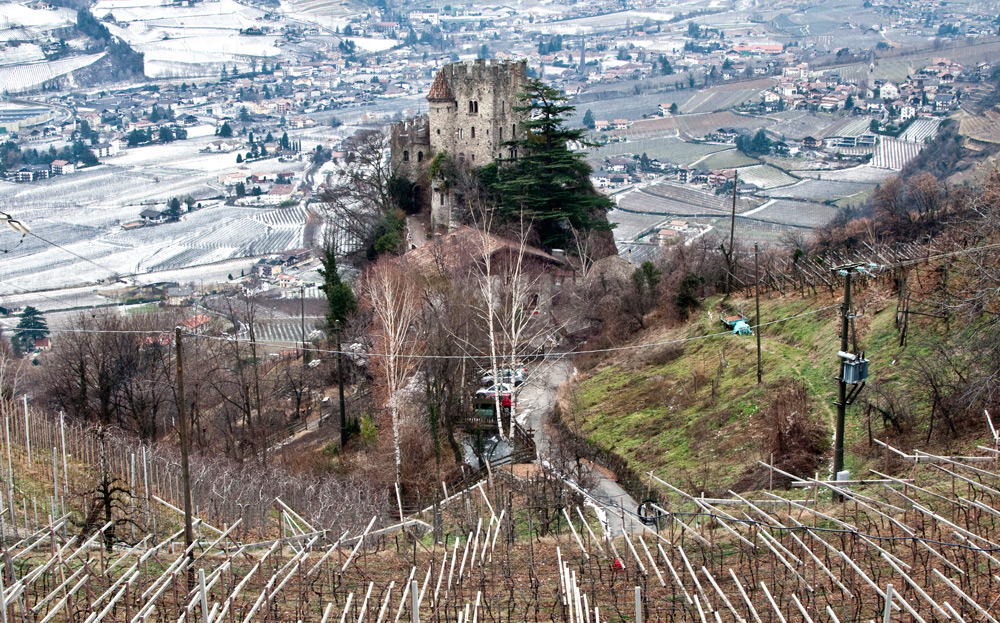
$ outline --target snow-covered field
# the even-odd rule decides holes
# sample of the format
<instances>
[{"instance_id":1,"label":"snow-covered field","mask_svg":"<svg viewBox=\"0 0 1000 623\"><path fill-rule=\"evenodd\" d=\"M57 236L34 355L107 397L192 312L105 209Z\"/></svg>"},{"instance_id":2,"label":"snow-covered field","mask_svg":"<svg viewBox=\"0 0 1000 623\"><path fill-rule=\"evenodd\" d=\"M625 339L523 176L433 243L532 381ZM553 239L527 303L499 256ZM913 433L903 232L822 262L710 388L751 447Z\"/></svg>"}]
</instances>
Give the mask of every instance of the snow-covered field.
<instances>
[{"instance_id":1,"label":"snow-covered field","mask_svg":"<svg viewBox=\"0 0 1000 623\"><path fill-rule=\"evenodd\" d=\"M35 88L48 81L91 64L103 57L105 53L77 56L53 61L32 63L14 66L6 66L0 67L0 82L4 91L14 93Z\"/></svg>"},{"instance_id":2,"label":"snow-covered field","mask_svg":"<svg viewBox=\"0 0 1000 623\"><path fill-rule=\"evenodd\" d=\"M195 75L218 71L218 66L224 63L248 66L251 58L263 59L276 58L280 53L273 36L245 36L240 34L241 30L265 25L259 20L265 12L230 0L199 3L193 6L182 6L178 4L164 4L156 0L100 0L93 8L94 15L100 19L112 15L117 23L108 25L112 33L126 40L135 49L145 55L145 73L152 77Z\"/></svg>"},{"instance_id":3,"label":"snow-covered field","mask_svg":"<svg viewBox=\"0 0 1000 623\"><path fill-rule=\"evenodd\" d=\"M303 230L307 215L304 207L280 209L225 206L217 197L227 193L218 177L230 172L252 173L303 172L307 162L280 162L275 158L237 166L234 154L203 153L198 150L212 139L204 138L130 149L100 165L32 184L0 183L0 208L26 224L33 233L20 242L18 234L6 229L0 231L0 248L9 250L0 266L0 294L8 295L25 290L42 290L97 283L113 275L137 275L136 279L190 281L206 266L303 247ZM126 230L121 225L138 219L141 211L148 208L164 210L170 198L192 196L204 207L184 214L179 222ZM233 269L230 265L225 269L206 269L212 278L221 270L223 278ZM242 269L250 265L245 259L238 263ZM172 279L160 274L168 270Z\"/></svg>"}]
</instances>

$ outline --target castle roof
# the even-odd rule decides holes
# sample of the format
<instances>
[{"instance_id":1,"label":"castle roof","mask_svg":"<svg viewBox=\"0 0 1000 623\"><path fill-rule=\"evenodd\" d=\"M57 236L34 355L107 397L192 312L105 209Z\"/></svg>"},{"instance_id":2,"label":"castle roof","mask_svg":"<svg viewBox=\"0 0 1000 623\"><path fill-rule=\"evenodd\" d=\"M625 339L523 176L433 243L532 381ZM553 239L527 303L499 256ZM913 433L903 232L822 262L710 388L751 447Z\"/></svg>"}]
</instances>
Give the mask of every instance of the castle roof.
<instances>
[{"instance_id":1,"label":"castle roof","mask_svg":"<svg viewBox=\"0 0 1000 623\"><path fill-rule=\"evenodd\" d=\"M438 72L435 80L430 89L427 96L427 100L433 102L449 102L456 101L453 93L445 77L443 69Z\"/></svg>"}]
</instances>

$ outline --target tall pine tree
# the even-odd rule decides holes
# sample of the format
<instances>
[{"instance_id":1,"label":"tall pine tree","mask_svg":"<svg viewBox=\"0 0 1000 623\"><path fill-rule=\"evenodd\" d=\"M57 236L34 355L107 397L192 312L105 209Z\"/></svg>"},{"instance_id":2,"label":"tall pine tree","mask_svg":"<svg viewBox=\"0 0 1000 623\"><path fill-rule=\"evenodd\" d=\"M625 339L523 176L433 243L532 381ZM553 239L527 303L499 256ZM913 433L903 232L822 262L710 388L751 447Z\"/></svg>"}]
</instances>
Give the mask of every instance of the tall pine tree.
<instances>
[{"instance_id":1,"label":"tall pine tree","mask_svg":"<svg viewBox=\"0 0 1000 623\"><path fill-rule=\"evenodd\" d=\"M525 131L524 138L508 141L504 144L515 153L515 157L499 164L492 187L496 192L499 213L507 220L518 219L521 213L533 221L543 244L548 247L566 247L572 236L570 225L577 230L606 230L610 228L605 213L614 205L608 198L596 192L590 180L591 169L581 153L570 150L570 143L583 144L584 130L565 127L565 116L574 109L559 91L535 79L525 85L514 110L523 113L526 120L520 124Z\"/></svg>"},{"instance_id":2,"label":"tall pine tree","mask_svg":"<svg viewBox=\"0 0 1000 623\"><path fill-rule=\"evenodd\" d=\"M332 334L337 327L338 323L342 326L346 323L347 317L356 310L356 301L355 296L349 284L345 282L340 278L337 266L336 255L332 244L327 244L323 250L323 255L321 259L322 267L318 271L324 282L319 287L326 295L328 306L326 321L328 334Z\"/></svg>"}]
</instances>

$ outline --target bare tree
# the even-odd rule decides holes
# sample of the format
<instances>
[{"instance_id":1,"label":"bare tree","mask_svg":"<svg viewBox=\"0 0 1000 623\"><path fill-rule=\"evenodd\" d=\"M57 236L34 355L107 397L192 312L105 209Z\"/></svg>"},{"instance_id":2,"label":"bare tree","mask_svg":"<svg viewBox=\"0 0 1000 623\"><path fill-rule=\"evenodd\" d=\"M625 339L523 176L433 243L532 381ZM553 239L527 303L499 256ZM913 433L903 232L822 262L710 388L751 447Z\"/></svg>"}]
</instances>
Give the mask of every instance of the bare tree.
<instances>
[{"instance_id":1,"label":"bare tree","mask_svg":"<svg viewBox=\"0 0 1000 623\"><path fill-rule=\"evenodd\" d=\"M320 197L325 207L326 219L329 225L339 230L340 234L357 242L362 253L373 244L382 218L395 208L391 187L392 171L388 155L389 139L383 130L361 130L345 142L346 157L329 177L327 187Z\"/></svg>"},{"instance_id":2,"label":"bare tree","mask_svg":"<svg viewBox=\"0 0 1000 623\"><path fill-rule=\"evenodd\" d=\"M491 375L495 383L503 381L503 369L513 370L529 350L542 349L556 330L551 314L541 313L551 302L551 293L545 291L542 271L531 270L528 254L531 226L522 213L512 240L502 239L492 234L493 212L481 207L473 212L477 227L475 271L480 298L475 304L476 311L485 328L486 352ZM494 403L500 437L505 440L512 434L516 409L516 400L510 400L510 424L506 433L502 421L501 395L498 390L494 395Z\"/></svg>"},{"instance_id":3,"label":"bare tree","mask_svg":"<svg viewBox=\"0 0 1000 623\"><path fill-rule=\"evenodd\" d=\"M368 270L364 276L363 289L373 317L372 332L374 339L375 352L373 364L385 381L386 395L385 404L391 416L395 459L396 481L401 483L400 420L401 393L416 368L419 345L415 330L420 307L420 299L418 290L402 265L384 259Z\"/></svg>"}]
</instances>

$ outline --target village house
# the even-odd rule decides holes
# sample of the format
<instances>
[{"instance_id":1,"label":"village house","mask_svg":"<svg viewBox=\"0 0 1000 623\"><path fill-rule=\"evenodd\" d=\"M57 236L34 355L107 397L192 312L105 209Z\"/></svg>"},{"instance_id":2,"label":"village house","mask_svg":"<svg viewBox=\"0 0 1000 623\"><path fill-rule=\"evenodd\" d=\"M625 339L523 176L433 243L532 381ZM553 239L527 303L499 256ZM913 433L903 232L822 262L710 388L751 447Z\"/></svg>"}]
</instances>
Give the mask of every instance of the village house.
<instances>
[{"instance_id":1,"label":"village house","mask_svg":"<svg viewBox=\"0 0 1000 623\"><path fill-rule=\"evenodd\" d=\"M74 164L64 160L54 160L51 164L51 173L54 175L67 175L73 173L75 169Z\"/></svg>"}]
</instances>

